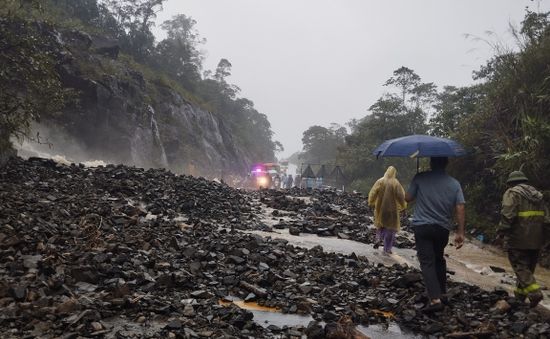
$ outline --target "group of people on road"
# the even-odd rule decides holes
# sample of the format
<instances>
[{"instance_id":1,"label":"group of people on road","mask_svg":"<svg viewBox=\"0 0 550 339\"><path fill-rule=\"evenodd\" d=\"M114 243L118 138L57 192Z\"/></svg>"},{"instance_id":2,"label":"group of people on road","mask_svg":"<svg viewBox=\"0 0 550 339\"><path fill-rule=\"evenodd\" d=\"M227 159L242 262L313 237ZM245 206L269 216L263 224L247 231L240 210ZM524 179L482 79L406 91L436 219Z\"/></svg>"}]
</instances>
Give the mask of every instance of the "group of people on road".
<instances>
[{"instance_id":1,"label":"group of people on road","mask_svg":"<svg viewBox=\"0 0 550 339\"><path fill-rule=\"evenodd\" d=\"M457 250L463 246L465 235L465 201L461 185L457 180L446 173L448 157L431 157L430 162L431 171L416 174L406 192L397 179L397 170L392 166L388 167L383 177L376 181L369 193L368 204L374 208L374 224L377 229L378 242L383 243L383 252L391 255L396 233L400 228L401 211L407 208L407 203L415 203L411 224L413 229L417 255L429 301L422 311L429 313L442 310L446 301L447 272L444 251L448 243L451 231L455 231L454 245ZM517 277L517 287L513 294L522 301L529 299L531 308L535 306L544 298L534 276L535 268L542 248L550 236L550 215L544 202L542 193L529 184L526 176L519 170L510 174L507 180L509 186L502 199L501 221L498 228L499 234L507 240L508 258Z\"/></svg>"},{"instance_id":2,"label":"group of people on road","mask_svg":"<svg viewBox=\"0 0 550 339\"><path fill-rule=\"evenodd\" d=\"M288 174L288 176L285 172L281 177L281 179L280 188L285 189L289 189L293 187L294 181L292 174Z\"/></svg>"}]
</instances>

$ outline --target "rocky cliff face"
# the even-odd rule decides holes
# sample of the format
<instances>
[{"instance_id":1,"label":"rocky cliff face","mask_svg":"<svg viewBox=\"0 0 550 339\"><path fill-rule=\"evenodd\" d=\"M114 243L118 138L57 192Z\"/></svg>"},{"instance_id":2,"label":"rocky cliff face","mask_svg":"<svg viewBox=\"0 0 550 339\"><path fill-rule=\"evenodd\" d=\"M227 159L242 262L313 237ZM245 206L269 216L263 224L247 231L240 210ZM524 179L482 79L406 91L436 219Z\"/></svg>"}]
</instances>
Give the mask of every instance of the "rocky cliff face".
<instances>
[{"instance_id":1,"label":"rocky cliff face","mask_svg":"<svg viewBox=\"0 0 550 339\"><path fill-rule=\"evenodd\" d=\"M160 77L119 53L117 43L103 37L96 37L77 31L56 32L49 32L57 40L60 55L58 70L65 88L76 90L76 102L59 114L43 119L38 127L43 138L47 138L57 153L61 153L75 161L97 159L112 163L119 163L148 168L155 167L166 167L176 172L212 176L218 176L231 173L244 173L251 160L246 150L239 149L228 127L216 116L184 99L181 93Z\"/></svg>"}]
</instances>

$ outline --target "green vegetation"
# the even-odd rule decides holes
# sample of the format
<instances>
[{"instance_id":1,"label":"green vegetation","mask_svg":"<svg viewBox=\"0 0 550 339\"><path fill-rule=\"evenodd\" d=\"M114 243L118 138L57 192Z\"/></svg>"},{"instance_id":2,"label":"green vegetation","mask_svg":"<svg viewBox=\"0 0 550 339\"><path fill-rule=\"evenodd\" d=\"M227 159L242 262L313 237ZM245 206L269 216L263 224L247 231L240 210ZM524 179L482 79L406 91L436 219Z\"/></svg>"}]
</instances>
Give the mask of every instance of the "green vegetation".
<instances>
[{"instance_id":1,"label":"green vegetation","mask_svg":"<svg viewBox=\"0 0 550 339\"><path fill-rule=\"evenodd\" d=\"M547 64L550 59L550 30L549 13L536 13L528 11L519 32L515 32L518 43L518 51L501 53L495 56L475 74L476 78L484 81L482 85L466 88L458 105L463 114L452 119L442 117L437 125L449 133L445 134L460 141L468 148L474 150L474 154L468 158L460 159L453 164L453 170L466 187L471 206L478 217L475 221L478 226L490 231L498 215L500 199L505 188L504 182L509 172L522 169L537 188L548 191L550 187L550 179L547 174L550 163L550 69ZM456 125L455 129L448 128L452 124Z\"/></svg>"},{"instance_id":2,"label":"green vegetation","mask_svg":"<svg viewBox=\"0 0 550 339\"><path fill-rule=\"evenodd\" d=\"M328 128L320 126L313 126L304 132L302 140L303 145L303 152L298 155L297 159L293 159L294 162L315 163L323 164L330 163L338 163L338 154L339 148L344 146L347 133L346 128L337 124L333 124Z\"/></svg>"},{"instance_id":3,"label":"green vegetation","mask_svg":"<svg viewBox=\"0 0 550 339\"><path fill-rule=\"evenodd\" d=\"M324 163L333 163L344 166L349 188L367 193L375 181L383 175L387 166L394 165L399 171L400 180L405 183L410 180L416 171L416 162L409 159L386 158L377 160L371 153L383 140L411 134L422 134L428 132L428 126L426 118L437 98L435 85L431 83L423 83L420 77L412 70L406 67L402 67L394 71L393 76L384 83L390 91L377 100L369 109L370 114L359 120L352 120L347 124L351 131L348 135L346 129L335 124L330 128L314 126L305 131L302 140L305 147L299 157L303 162Z\"/></svg>"},{"instance_id":4,"label":"green vegetation","mask_svg":"<svg viewBox=\"0 0 550 339\"><path fill-rule=\"evenodd\" d=\"M196 30L194 20L181 13L161 24L168 37L157 43L151 29L157 12L162 8L163 0L0 0L0 16L2 20L2 37L6 36L5 47L14 53L0 54L2 64L17 62L1 74L0 85L7 89L13 88L12 92L2 90L1 96L12 100L2 101L0 127L3 136L24 135L30 122L39 118L39 113L49 114L63 107L64 92L55 69L55 60L46 47L47 42L36 40L40 32L39 26L45 24L57 29L76 30L116 40L122 53L117 61L141 73L146 81L148 96L145 100L154 104L159 97L157 92L159 87L168 87L180 94L185 100L212 112L234 133L234 138L240 148L245 149L258 161L270 161L274 159L274 152L282 148L280 143L272 140L273 134L267 117L255 109L252 101L239 97L239 88L227 82L227 78L231 73L231 63L223 58L215 71L203 71L202 66L203 57L198 47L205 41ZM81 69L89 75L117 74L117 64L107 60L86 64L87 60L80 60ZM15 37L20 34L14 25L25 26L23 40L19 43ZM13 75L19 72L28 76L18 79Z\"/></svg>"},{"instance_id":5,"label":"green vegetation","mask_svg":"<svg viewBox=\"0 0 550 339\"><path fill-rule=\"evenodd\" d=\"M510 171L522 169L537 188L550 192L550 178L547 174L550 163L550 69L547 64L550 59L550 13L536 13L528 11L519 31L514 31L518 44L517 51L500 51L473 75L479 84L461 88L446 86L439 92L433 83L423 83L420 77L411 69L402 67L394 71L393 76L384 84L394 91L381 97L369 109L369 116L349 123L351 131L333 158L345 165L350 187L366 193L376 179L383 175L385 168L390 164L398 167L400 180L406 185L416 172L416 163L410 159L376 159L371 154L375 147L387 139L413 134L429 134L451 138L460 142L471 152L470 156L451 160L449 170L462 184L466 194L470 224L487 234L491 235L499 217L500 200L505 189L505 179ZM305 136L322 127L315 126L304 132L304 152L310 159L320 155L308 154L332 146L332 141L327 142L322 138L316 138L313 146ZM421 168L427 167L427 162L421 162Z\"/></svg>"},{"instance_id":6,"label":"green vegetation","mask_svg":"<svg viewBox=\"0 0 550 339\"><path fill-rule=\"evenodd\" d=\"M54 37L43 34L33 23L18 18L10 13L6 13L6 17L0 19L0 63L3 67L0 71L0 152L4 152L11 147L10 136L14 136L20 139L26 137L31 138L28 133L31 120L39 120L42 112L56 113L61 109L65 101L67 94L62 86L55 70L56 56Z\"/></svg>"}]
</instances>

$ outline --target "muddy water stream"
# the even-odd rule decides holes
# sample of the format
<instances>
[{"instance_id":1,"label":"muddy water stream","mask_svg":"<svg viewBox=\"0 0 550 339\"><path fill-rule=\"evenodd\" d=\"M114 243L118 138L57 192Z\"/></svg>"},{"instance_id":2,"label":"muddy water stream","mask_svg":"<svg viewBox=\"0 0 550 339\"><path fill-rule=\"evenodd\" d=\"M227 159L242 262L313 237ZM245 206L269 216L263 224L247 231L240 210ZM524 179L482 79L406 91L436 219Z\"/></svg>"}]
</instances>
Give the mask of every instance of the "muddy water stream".
<instances>
[{"instance_id":1,"label":"muddy water stream","mask_svg":"<svg viewBox=\"0 0 550 339\"><path fill-rule=\"evenodd\" d=\"M451 279L479 286L484 289L491 290L497 287L503 288L511 292L515 287L515 280L512 269L504 253L493 247L467 241L461 249L457 250L452 246L448 246L446 250L448 270L452 271ZM322 246L325 251L346 254L354 253L359 256L363 256L373 263L381 263L385 265L402 264L419 268L415 250L395 248L392 255L386 255L379 249L374 249L372 245L333 237L320 237L314 234L302 234L298 236L289 235L287 228L274 232L252 231L252 233L267 237L286 239L290 244L306 248L311 248L318 245ZM550 270L537 267L536 278L544 289L545 297L542 305L550 310L550 294L548 290L550 286ZM501 268L505 270L504 272L494 272L490 266Z\"/></svg>"},{"instance_id":2,"label":"muddy water stream","mask_svg":"<svg viewBox=\"0 0 550 339\"><path fill-rule=\"evenodd\" d=\"M471 241L467 240L462 248L457 251L451 243L446 249L446 255L448 270L452 272L451 279L456 281L468 283L489 290L496 288L503 288L511 293L515 287L515 276L505 253L497 248L483 244L476 240ZM322 246L325 251L346 254L354 253L359 256L364 256L372 263L381 263L385 265L404 264L412 267L419 268L415 250L409 249L394 248L391 255L384 254L381 249L374 249L372 245L334 237L320 237L315 234L307 234L303 233L298 236L290 235L287 228L273 232L255 231L250 232L263 236L288 240L289 244L306 248L311 248L318 245ZM550 311L550 270L538 266L535 275L545 294L545 300L540 304ZM288 217L273 218L271 214L274 210L264 205L261 217L262 222L271 226L280 220ZM401 233L412 239L413 235L408 232L402 231ZM503 272L495 272L491 266L505 270ZM450 244L455 236L451 235Z\"/></svg>"},{"instance_id":3,"label":"muddy water stream","mask_svg":"<svg viewBox=\"0 0 550 339\"><path fill-rule=\"evenodd\" d=\"M239 307L251 311L254 316L253 320L258 324L266 328L272 325L282 328L285 326L291 327L298 326L306 326L315 319L308 315L288 314L281 313L280 309L259 305L254 302L245 302L241 300L236 300L230 301L224 300L220 300L219 305L228 306L232 303ZM371 338L390 339L415 338L422 338L407 332L403 332L397 324L390 322L389 325L381 325L357 326L356 329L361 333ZM322 326L325 323L321 322Z\"/></svg>"}]
</instances>

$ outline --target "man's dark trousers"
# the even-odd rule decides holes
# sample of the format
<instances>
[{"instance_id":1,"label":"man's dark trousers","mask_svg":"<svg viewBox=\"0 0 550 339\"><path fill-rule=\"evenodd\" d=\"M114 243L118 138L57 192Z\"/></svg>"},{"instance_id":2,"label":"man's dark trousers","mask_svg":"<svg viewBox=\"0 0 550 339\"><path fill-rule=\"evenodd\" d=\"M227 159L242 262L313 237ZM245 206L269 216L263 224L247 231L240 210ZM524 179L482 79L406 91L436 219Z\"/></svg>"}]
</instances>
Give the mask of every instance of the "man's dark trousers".
<instances>
[{"instance_id":1,"label":"man's dark trousers","mask_svg":"<svg viewBox=\"0 0 550 339\"><path fill-rule=\"evenodd\" d=\"M444 251L449 239L449 230L441 226L431 224L429 225L420 225L414 226L414 230L417 254L424 280L425 285L430 299L439 299L442 295L446 293L446 262L444 256Z\"/></svg>"}]
</instances>

